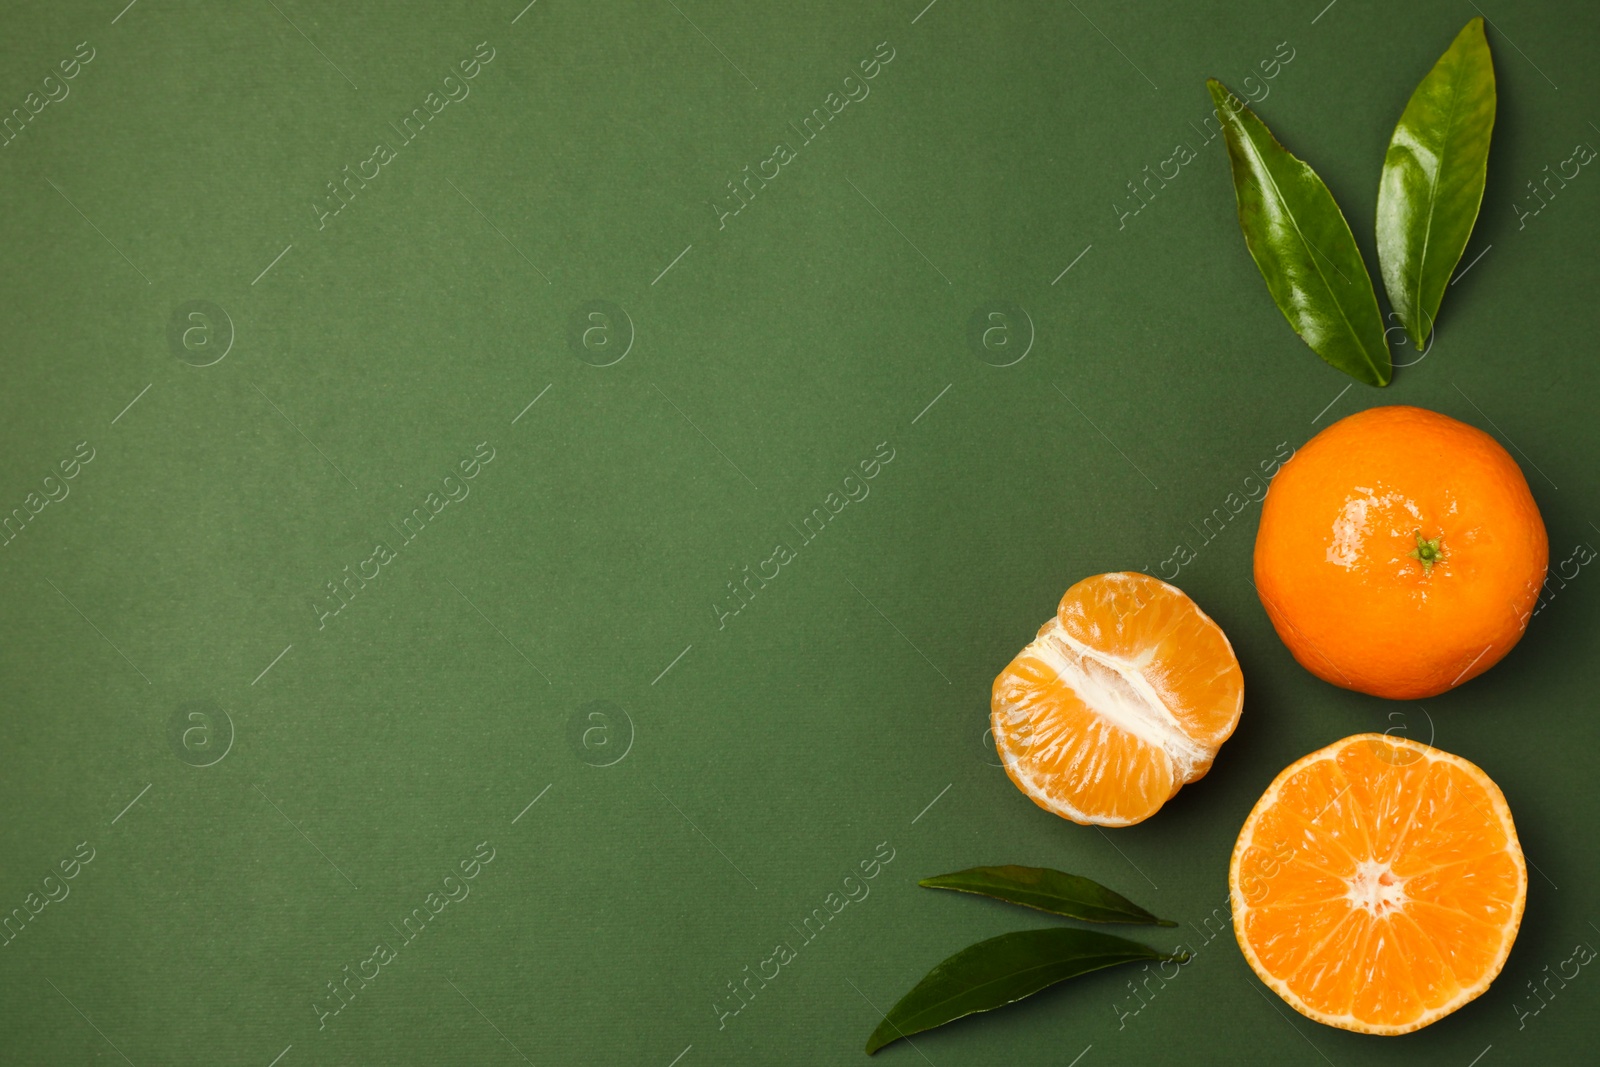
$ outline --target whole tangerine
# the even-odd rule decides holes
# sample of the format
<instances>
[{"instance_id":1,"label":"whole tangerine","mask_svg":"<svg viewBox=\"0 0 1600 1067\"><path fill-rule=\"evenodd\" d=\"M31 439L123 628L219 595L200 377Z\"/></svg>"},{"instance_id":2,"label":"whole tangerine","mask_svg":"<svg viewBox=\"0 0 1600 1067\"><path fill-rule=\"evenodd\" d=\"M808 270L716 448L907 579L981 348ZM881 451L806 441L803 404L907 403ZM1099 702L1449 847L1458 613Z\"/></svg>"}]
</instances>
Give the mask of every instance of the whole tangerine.
<instances>
[{"instance_id":1,"label":"whole tangerine","mask_svg":"<svg viewBox=\"0 0 1600 1067\"><path fill-rule=\"evenodd\" d=\"M1301 665L1330 684L1390 699L1416 699L1438 695L1482 673L1510 652L1525 630L1545 577L1548 555L1547 532L1527 482L1516 462L1489 434L1444 415L1407 405L1371 408L1340 420L1313 437L1277 473L1264 500L1253 558L1257 592L1279 636Z\"/></svg>"}]
</instances>

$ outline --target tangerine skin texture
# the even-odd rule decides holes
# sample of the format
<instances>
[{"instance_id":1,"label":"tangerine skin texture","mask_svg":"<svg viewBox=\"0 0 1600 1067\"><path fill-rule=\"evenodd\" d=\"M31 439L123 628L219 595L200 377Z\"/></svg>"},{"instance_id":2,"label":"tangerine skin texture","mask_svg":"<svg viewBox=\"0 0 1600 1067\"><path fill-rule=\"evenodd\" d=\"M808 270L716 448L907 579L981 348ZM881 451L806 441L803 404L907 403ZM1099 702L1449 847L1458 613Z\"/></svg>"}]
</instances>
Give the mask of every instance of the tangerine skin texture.
<instances>
[{"instance_id":1,"label":"tangerine skin texture","mask_svg":"<svg viewBox=\"0 0 1600 1067\"><path fill-rule=\"evenodd\" d=\"M1443 415L1407 405L1368 409L1334 423L1309 441L1277 473L1264 500L1254 554L1257 592L1279 636L1302 666L1331 684L1393 700L1436 696L1482 673L1505 656L1521 637L1539 594L1548 561L1548 535L1526 480L1513 458L1487 433ZM1423 539L1438 541L1439 556L1429 569L1409 554L1417 550L1419 530Z\"/></svg>"}]
</instances>

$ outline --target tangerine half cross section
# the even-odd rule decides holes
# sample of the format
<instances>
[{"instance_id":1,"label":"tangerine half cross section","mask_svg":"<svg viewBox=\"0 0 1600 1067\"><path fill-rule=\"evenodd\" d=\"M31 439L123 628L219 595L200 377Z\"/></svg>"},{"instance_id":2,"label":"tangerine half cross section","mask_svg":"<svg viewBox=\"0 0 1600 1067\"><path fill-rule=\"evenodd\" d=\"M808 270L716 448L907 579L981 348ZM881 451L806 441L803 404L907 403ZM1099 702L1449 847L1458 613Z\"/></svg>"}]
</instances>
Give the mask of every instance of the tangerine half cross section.
<instances>
[{"instance_id":1,"label":"tangerine half cross section","mask_svg":"<svg viewBox=\"0 0 1600 1067\"><path fill-rule=\"evenodd\" d=\"M1320 1023L1370 1034L1399 1035L1428 1026L1483 993L1502 969L1515 939L1524 910L1528 875L1512 819L1501 791L1483 771L1464 759L1422 744L1380 734L1361 734L1345 738L1298 761L1279 774L1245 820L1230 864L1230 891L1236 936L1245 957L1260 979L1296 1010Z\"/></svg>"}]
</instances>

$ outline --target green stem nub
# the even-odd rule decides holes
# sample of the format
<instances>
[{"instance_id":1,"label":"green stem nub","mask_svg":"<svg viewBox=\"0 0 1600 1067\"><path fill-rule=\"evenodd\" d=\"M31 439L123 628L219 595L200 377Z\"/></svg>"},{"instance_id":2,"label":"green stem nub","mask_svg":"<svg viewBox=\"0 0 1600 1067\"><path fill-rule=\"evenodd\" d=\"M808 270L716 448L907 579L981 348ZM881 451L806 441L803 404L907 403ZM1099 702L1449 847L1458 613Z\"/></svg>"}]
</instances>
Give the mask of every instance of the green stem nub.
<instances>
[{"instance_id":1,"label":"green stem nub","mask_svg":"<svg viewBox=\"0 0 1600 1067\"><path fill-rule=\"evenodd\" d=\"M1416 547L1407 554L1410 558L1416 559L1422 564L1425 574L1431 574L1431 569L1434 564L1443 558L1440 538L1429 540L1424 538L1420 530L1415 532L1416 542Z\"/></svg>"}]
</instances>

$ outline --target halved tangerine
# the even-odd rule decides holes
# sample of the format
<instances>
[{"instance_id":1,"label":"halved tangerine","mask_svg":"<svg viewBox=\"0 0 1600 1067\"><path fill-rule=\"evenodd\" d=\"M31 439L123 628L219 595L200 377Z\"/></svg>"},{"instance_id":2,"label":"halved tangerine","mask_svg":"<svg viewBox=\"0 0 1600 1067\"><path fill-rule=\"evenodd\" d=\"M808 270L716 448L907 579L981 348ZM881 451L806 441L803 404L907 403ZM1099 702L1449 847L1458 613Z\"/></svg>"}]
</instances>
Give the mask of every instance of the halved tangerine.
<instances>
[{"instance_id":1,"label":"halved tangerine","mask_svg":"<svg viewBox=\"0 0 1600 1067\"><path fill-rule=\"evenodd\" d=\"M1144 573L1124 572L1098 575L1078 582L1065 593L1055 616L997 677L992 689L991 722L997 750L1012 781L1039 806L1082 825L1127 826L1150 817L1184 785L1202 777L1237 724L1242 705L1243 679L1231 646L1220 628L1182 591Z\"/></svg>"},{"instance_id":2,"label":"halved tangerine","mask_svg":"<svg viewBox=\"0 0 1600 1067\"><path fill-rule=\"evenodd\" d=\"M1509 809L1499 788L1481 769L1459 757L1419 743L1378 733L1345 738L1298 761L1279 774L1246 819L1232 857L1229 880L1235 932L1243 954L1262 981L1299 1012L1321 1023L1365 1033L1391 1035L1413 1032L1446 1016L1485 991L1507 960L1523 914L1527 883L1526 867Z\"/></svg>"}]
</instances>

